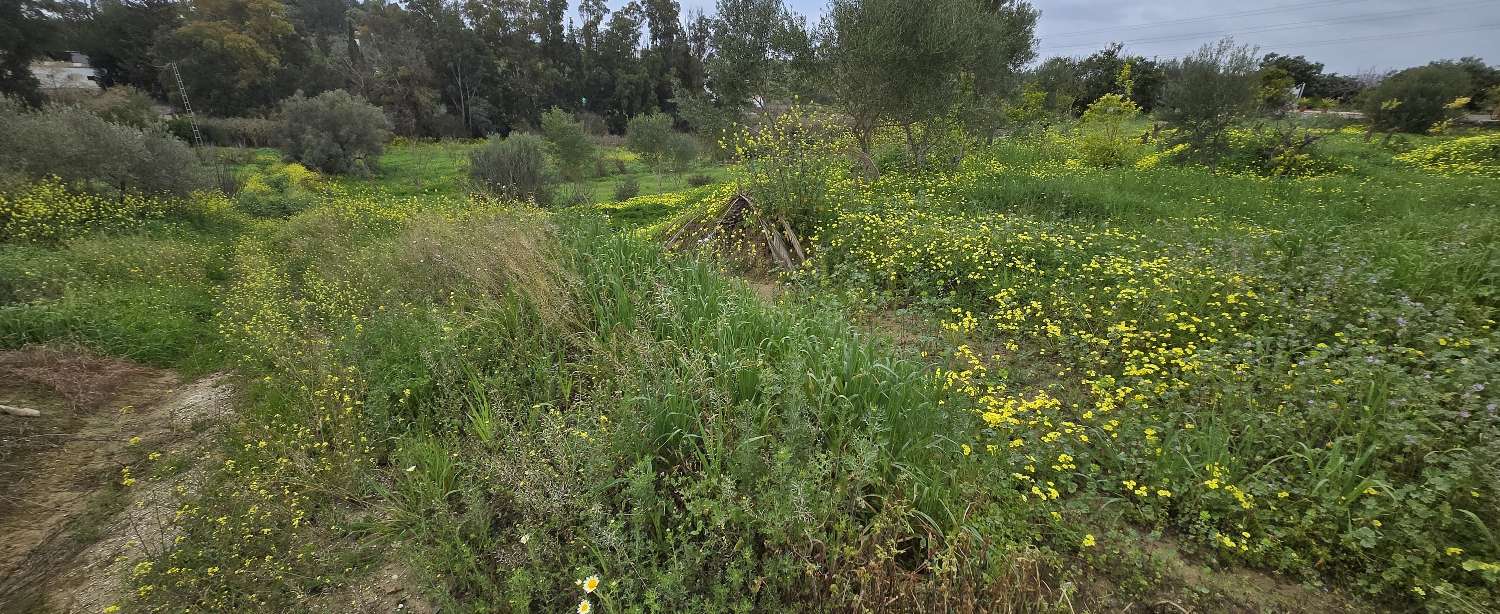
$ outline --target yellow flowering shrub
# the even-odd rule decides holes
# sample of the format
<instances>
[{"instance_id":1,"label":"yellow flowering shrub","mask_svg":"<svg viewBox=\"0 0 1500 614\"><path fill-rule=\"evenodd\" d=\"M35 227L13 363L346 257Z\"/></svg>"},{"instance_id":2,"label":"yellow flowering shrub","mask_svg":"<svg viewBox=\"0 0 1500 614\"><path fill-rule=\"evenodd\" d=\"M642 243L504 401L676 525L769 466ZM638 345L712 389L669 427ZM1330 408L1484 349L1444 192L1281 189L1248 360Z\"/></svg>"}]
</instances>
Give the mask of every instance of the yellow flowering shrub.
<instances>
[{"instance_id":1,"label":"yellow flowering shrub","mask_svg":"<svg viewBox=\"0 0 1500 614\"><path fill-rule=\"evenodd\" d=\"M101 230L121 230L135 227L145 220L163 218L173 206L166 199L130 194L115 198L71 190L58 179L52 178L31 184L11 193L0 192L0 242L54 242L86 232Z\"/></svg>"},{"instance_id":2,"label":"yellow flowering shrub","mask_svg":"<svg viewBox=\"0 0 1500 614\"><path fill-rule=\"evenodd\" d=\"M1396 160L1412 165L1432 174L1447 176L1462 175L1492 177L1500 178L1500 132L1441 141L1395 156Z\"/></svg>"},{"instance_id":3,"label":"yellow flowering shrub","mask_svg":"<svg viewBox=\"0 0 1500 614\"><path fill-rule=\"evenodd\" d=\"M0 243L12 242L54 243L70 238L101 231L121 231L139 229L145 222L182 220L200 224L235 220L229 200L217 192L197 192L187 197L163 196L147 196L135 193L109 196L76 190L55 178L48 178L8 192L0 191Z\"/></svg>"}]
</instances>

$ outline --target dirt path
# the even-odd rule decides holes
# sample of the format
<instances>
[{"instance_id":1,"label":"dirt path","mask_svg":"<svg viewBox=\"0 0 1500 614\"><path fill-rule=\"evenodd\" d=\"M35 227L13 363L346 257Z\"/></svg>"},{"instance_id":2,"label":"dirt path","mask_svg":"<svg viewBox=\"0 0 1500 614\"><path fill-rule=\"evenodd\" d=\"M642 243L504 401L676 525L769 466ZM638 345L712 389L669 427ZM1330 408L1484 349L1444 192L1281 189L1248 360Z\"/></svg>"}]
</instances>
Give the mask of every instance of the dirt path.
<instances>
[{"instance_id":1,"label":"dirt path","mask_svg":"<svg viewBox=\"0 0 1500 614\"><path fill-rule=\"evenodd\" d=\"M71 349L34 348L0 354L0 404L35 408L43 414L35 418L0 416L0 612L97 612L118 601L125 567L145 554L163 549L171 540L167 522L177 505L175 491L190 491L199 472L192 468L209 447L209 432L229 407L230 389L224 376L214 376L186 383L173 373ZM132 465L134 482L126 488L121 469ZM141 462L154 453L151 463Z\"/></svg>"}]
</instances>

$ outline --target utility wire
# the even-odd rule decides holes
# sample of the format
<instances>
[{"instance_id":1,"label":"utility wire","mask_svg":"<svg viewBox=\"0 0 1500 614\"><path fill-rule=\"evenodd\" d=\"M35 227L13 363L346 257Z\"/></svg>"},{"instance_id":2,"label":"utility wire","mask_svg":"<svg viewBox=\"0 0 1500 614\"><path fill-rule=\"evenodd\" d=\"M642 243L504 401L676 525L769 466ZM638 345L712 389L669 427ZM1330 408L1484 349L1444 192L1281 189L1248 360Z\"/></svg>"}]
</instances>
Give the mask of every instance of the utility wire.
<instances>
[{"instance_id":1,"label":"utility wire","mask_svg":"<svg viewBox=\"0 0 1500 614\"><path fill-rule=\"evenodd\" d=\"M1481 25L1455 28L1444 28L1404 32L1398 32L1331 39L1320 39L1308 41L1292 41L1264 44L1259 46L1264 49L1300 49L1304 48L1352 43L1405 38L1443 34L1452 34L1492 30L1500 30L1500 23L1493 23ZM1159 53L1154 56L1177 56L1192 52L1192 48L1175 53Z\"/></svg>"},{"instance_id":2,"label":"utility wire","mask_svg":"<svg viewBox=\"0 0 1500 614\"><path fill-rule=\"evenodd\" d=\"M1242 29L1158 36L1118 41L1129 44L1138 44L1176 41L1203 38L1270 32L1336 25L1401 18L1467 8L1478 5L1491 4L1494 0L1481 0L1444 6L1409 9L1364 15L1325 19L1311 22L1285 23ZM1041 52L1053 52L1069 49L1098 47L1115 41L1097 41L1092 43L1087 43L1053 46L1043 46Z\"/></svg>"},{"instance_id":3,"label":"utility wire","mask_svg":"<svg viewBox=\"0 0 1500 614\"><path fill-rule=\"evenodd\" d=\"M1266 8L1188 18L1152 22L1148 23L1107 27L1053 34L1050 36L1061 38L1083 35L1110 33L1126 30L1146 29L1172 25L1177 25L1230 18L1244 17L1286 12L1295 9L1319 8L1365 1L1368 0L1324 0L1294 4L1280 5Z\"/></svg>"}]
</instances>

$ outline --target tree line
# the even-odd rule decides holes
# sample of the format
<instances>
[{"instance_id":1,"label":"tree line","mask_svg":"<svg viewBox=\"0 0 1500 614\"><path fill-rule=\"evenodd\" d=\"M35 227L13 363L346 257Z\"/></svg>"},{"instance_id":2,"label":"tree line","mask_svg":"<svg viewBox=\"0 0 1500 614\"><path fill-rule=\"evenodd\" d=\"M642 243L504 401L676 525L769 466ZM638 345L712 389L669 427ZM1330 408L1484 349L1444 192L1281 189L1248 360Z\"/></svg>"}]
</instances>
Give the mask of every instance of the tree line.
<instances>
[{"instance_id":1,"label":"tree line","mask_svg":"<svg viewBox=\"0 0 1500 614\"><path fill-rule=\"evenodd\" d=\"M634 0L613 11L601 0L198 0L0 0L0 93L40 102L26 62L49 51L78 50L91 56L105 86L130 85L162 101L181 101L167 66L179 68L188 95L199 112L218 117L264 116L275 112L283 99L342 89L381 108L395 134L417 137L462 137L538 129L545 111L558 107L576 116L591 133L623 133L631 118L659 111L717 143L750 107L798 98L839 107L851 120L864 145L877 126L899 127L919 165L937 136L956 125L981 138L993 138L1027 103L1023 90L1041 95L1040 105L1049 112L1080 116L1104 95L1117 92L1117 76L1129 65L1133 86L1128 98L1140 111L1154 112L1172 77L1173 60L1130 55L1117 43L1085 57L1054 57L1034 65L1038 13L1027 1L1010 0L833 0L817 24L787 8L782 0L717 0L712 14L683 10L677 0ZM1262 107L1288 107L1291 86L1304 84L1303 96L1320 104L1357 105L1380 77L1333 74L1304 57L1275 54L1260 56L1253 75ZM1413 80L1460 88L1470 111L1483 111L1500 102L1500 70L1474 57L1422 66Z\"/></svg>"},{"instance_id":2,"label":"tree line","mask_svg":"<svg viewBox=\"0 0 1500 614\"><path fill-rule=\"evenodd\" d=\"M263 114L298 91L308 96L340 88L382 107L397 134L412 136L473 136L537 126L543 113L554 106L590 116L591 122L620 133L632 116L653 111L677 112L679 98L696 95L731 101L797 89L798 71L813 64L813 33L806 20L788 11L779 0L721 0L714 15L683 13L677 0L638 0L612 11L598 0L416 0L398 3L380 0L5 0L20 31L8 42L6 58L20 58L0 75L5 93L36 101L35 84L26 84L25 62L45 51L67 49L87 53L100 71L104 86L129 85L148 91L158 99L177 101L176 85L164 68L176 63L194 107L215 117Z\"/></svg>"}]
</instances>

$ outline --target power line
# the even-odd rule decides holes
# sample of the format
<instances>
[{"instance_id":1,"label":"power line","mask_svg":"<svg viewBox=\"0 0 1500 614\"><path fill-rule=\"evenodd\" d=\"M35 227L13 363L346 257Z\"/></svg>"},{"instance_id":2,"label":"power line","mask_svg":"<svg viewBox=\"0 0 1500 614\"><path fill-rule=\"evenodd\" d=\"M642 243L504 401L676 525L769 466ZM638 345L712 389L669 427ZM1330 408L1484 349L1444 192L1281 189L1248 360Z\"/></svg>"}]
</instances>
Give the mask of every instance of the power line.
<instances>
[{"instance_id":1,"label":"power line","mask_svg":"<svg viewBox=\"0 0 1500 614\"><path fill-rule=\"evenodd\" d=\"M1331 39L1318 39L1306 41L1290 41L1266 44L1260 45L1264 48L1300 49L1312 47L1405 38L1443 34L1452 34L1492 30L1500 30L1500 22L1482 25L1453 28L1444 28L1405 32L1398 32ZM1173 53L1162 53L1154 55L1174 56L1190 53L1193 49L1188 49Z\"/></svg>"},{"instance_id":2,"label":"power line","mask_svg":"<svg viewBox=\"0 0 1500 614\"><path fill-rule=\"evenodd\" d=\"M1230 18L1253 16L1283 12L1293 9L1319 8L1358 2L1365 0L1324 0L1319 1L1282 5L1266 8L1180 19L1153 22L1149 23L1107 27L1054 34L1050 36L1063 38L1075 36L1117 32L1124 30L1149 29L1164 26L1177 25Z\"/></svg>"},{"instance_id":3,"label":"power line","mask_svg":"<svg viewBox=\"0 0 1500 614\"><path fill-rule=\"evenodd\" d=\"M1354 42L1362 42L1438 34L1447 34L1500 29L1500 23L1489 24L1459 28L1448 28L1400 33L1371 35L1334 39L1321 40L1305 42L1283 43L1278 43L1274 46L1289 46L1294 45L1300 48Z\"/></svg>"},{"instance_id":4,"label":"power line","mask_svg":"<svg viewBox=\"0 0 1500 614\"><path fill-rule=\"evenodd\" d=\"M1420 8L1320 20L1312 22L1283 23L1244 29L1157 36L1119 41L1128 44L1141 44L1226 36L1270 32L1336 25L1401 18L1459 9L1491 3L1492 0L1480 0L1444 6ZM1054 52L1069 49L1098 47L1115 41L1095 41L1097 42L1042 47L1041 52Z\"/></svg>"}]
</instances>

